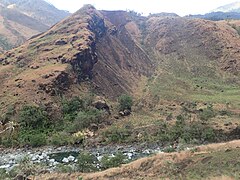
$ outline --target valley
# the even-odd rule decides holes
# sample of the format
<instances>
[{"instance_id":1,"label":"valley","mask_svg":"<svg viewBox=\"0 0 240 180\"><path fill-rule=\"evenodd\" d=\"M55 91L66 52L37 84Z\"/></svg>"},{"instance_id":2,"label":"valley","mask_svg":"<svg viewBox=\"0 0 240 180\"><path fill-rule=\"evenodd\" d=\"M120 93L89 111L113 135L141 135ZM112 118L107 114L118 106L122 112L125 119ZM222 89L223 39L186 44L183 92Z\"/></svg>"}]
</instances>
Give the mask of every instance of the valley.
<instances>
[{"instance_id":1,"label":"valley","mask_svg":"<svg viewBox=\"0 0 240 180\"><path fill-rule=\"evenodd\" d=\"M239 20L219 21L214 21L177 16L172 14L152 14L146 17L132 11L111 11L97 10L91 5L86 5L67 18L56 24L48 30L31 38L22 45L10 50L6 51L0 55L0 111L2 115L0 127L0 147L7 152L9 148L13 148L12 154L27 149L19 166L23 169L14 168L9 171L25 177L44 179L77 179L154 179L161 178L180 179L228 178L239 179L239 162L237 158L239 154L240 122L240 36L237 28L239 24ZM44 147L52 149L43 154L50 154L58 148L62 148L69 152L68 148L85 152L74 158L79 158L77 169L73 168L69 162L63 162L59 171L48 169L44 172L39 171L42 164L36 161L29 162L25 155L42 157ZM97 170L93 155L99 148L112 149ZM133 162L128 161L125 156L137 151L141 151L139 157L146 157ZM97 171L119 166L127 163L131 163L114 169L110 169L102 172ZM51 157L45 162L49 165ZM7 172L5 178L11 178ZM72 174L56 174L65 172ZM219 163L219 157L224 159ZM7 160L2 165L8 165ZM25 167L30 162L31 167ZM20 172L27 169L32 171ZM132 153L130 149L137 149ZM195 170L202 169L201 173Z\"/></svg>"}]
</instances>

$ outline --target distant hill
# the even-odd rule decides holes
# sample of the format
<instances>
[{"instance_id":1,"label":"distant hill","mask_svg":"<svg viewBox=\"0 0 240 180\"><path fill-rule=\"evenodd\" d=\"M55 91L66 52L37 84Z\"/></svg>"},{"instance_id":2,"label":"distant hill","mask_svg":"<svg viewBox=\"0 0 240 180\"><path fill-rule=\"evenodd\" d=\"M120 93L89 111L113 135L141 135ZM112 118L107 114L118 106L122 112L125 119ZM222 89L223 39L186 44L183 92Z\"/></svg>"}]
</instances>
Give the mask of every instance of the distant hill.
<instances>
[{"instance_id":1,"label":"distant hill","mask_svg":"<svg viewBox=\"0 0 240 180\"><path fill-rule=\"evenodd\" d=\"M58 22L67 16L71 14L70 13L66 11L57 9L57 8L47 2L43 0L1 0L0 3L5 6L19 11L37 20L46 25L51 26L56 23Z\"/></svg>"},{"instance_id":2,"label":"distant hill","mask_svg":"<svg viewBox=\"0 0 240 180\"><path fill-rule=\"evenodd\" d=\"M175 13L172 13L162 12L160 13L150 14L149 17L178 17L180 16Z\"/></svg>"},{"instance_id":3,"label":"distant hill","mask_svg":"<svg viewBox=\"0 0 240 180\"><path fill-rule=\"evenodd\" d=\"M218 11L223 12L236 12L240 13L240 1L232 3L216 8L218 9L213 10L213 12L220 12Z\"/></svg>"},{"instance_id":4,"label":"distant hill","mask_svg":"<svg viewBox=\"0 0 240 180\"><path fill-rule=\"evenodd\" d=\"M235 2L217 8L211 12L210 13L194 15L189 15L185 17L197 18L211 20L215 21L224 20L239 20L240 18L240 2Z\"/></svg>"},{"instance_id":5,"label":"distant hill","mask_svg":"<svg viewBox=\"0 0 240 180\"><path fill-rule=\"evenodd\" d=\"M240 19L240 13L236 12L213 12L209 13L202 15L201 14L197 15L189 15L185 17L196 18L205 19L215 21L223 20L232 19L236 20Z\"/></svg>"},{"instance_id":6,"label":"distant hill","mask_svg":"<svg viewBox=\"0 0 240 180\"><path fill-rule=\"evenodd\" d=\"M21 44L34 35L38 34L47 30L53 25L61 20L70 14L65 11L59 10L52 5L43 0L0 0L0 27L1 25L0 32L0 52L6 50L10 49L17 46Z\"/></svg>"}]
</instances>

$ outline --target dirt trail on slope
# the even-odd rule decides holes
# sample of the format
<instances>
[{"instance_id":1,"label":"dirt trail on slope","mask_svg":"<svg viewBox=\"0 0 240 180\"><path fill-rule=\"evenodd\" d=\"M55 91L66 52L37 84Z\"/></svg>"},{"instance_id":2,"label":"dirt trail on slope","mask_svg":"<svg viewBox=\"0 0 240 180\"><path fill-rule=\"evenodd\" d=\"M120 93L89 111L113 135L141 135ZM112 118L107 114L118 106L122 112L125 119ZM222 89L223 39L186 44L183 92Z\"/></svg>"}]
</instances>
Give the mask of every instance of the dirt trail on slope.
<instances>
[{"instance_id":1,"label":"dirt trail on slope","mask_svg":"<svg viewBox=\"0 0 240 180\"><path fill-rule=\"evenodd\" d=\"M240 140L229 141L231 142L212 144L199 146L191 150L184 151L180 152L170 153L162 153L155 155L151 157L143 158L126 165L122 165L121 167L109 169L105 171L101 172L85 174L81 173L65 174L46 174L36 177L32 177L32 179L37 180L68 180L77 179L81 177L85 180L115 180L122 179L126 180L141 179L147 180L149 179L153 180L161 178L166 179L173 179L171 177L170 171L164 171L166 168L166 162L171 162L179 165L185 170L191 168L192 164L196 164L199 161L203 162L204 160L207 161L206 157L202 158L203 159L199 158L199 155L207 155L208 158L213 153L220 152L230 152L236 150L236 152L239 152L238 148L240 148ZM214 177L209 177L206 179L214 179L212 180L220 179L224 180L235 179L232 177L223 175L219 175ZM195 162L191 161L196 157L198 157ZM184 177L180 177L180 179L184 179ZM179 172L177 173L181 173L181 168Z\"/></svg>"}]
</instances>

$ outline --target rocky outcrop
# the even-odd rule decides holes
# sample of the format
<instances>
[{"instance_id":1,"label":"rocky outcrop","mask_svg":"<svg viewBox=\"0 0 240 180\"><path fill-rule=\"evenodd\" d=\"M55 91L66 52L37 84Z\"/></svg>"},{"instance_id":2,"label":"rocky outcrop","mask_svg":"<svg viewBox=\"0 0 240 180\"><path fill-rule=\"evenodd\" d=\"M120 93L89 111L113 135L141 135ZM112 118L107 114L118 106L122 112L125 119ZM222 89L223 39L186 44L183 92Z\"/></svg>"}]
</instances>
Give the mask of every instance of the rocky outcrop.
<instances>
[{"instance_id":1,"label":"rocky outcrop","mask_svg":"<svg viewBox=\"0 0 240 180\"><path fill-rule=\"evenodd\" d=\"M199 76L199 68L204 75L206 70L205 65L208 61L216 66L210 70L213 70L220 74L225 71L236 74L240 71L239 64L239 52L240 42L236 33L231 27L208 21L183 18L174 16L162 16L154 15L147 17L142 17L136 14L123 11L99 11L90 5L86 5L70 17L57 24L46 32L32 38L28 42L21 46L0 56L0 79L2 83L0 86L0 98L3 98L4 110L11 103L23 104L31 102L56 105L60 103L53 96L61 95L69 97L74 96L78 96L84 88L88 88L95 94L106 97L110 99L115 99L122 94L128 94L135 93L141 80L150 77L154 74L156 68L160 67L163 73L171 74L178 70L178 64L183 65L185 69L196 76ZM15 79L23 79L16 83ZM15 101L9 101L8 98L14 99Z\"/></svg>"},{"instance_id":2,"label":"rocky outcrop","mask_svg":"<svg viewBox=\"0 0 240 180\"><path fill-rule=\"evenodd\" d=\"M103 110L110 114L111 114L110 109L110 108L106 102L106 101L102 99L99 99L95 101L91 104L95 107L95 108L99 110Z\"/></svg>"},{"instance_id":3,"label":"rocky outcrop","mask_svg":"<svg viewBox=\"0 0 240 180\"><path fill-rule=\"evenodd\" d=\"M66 72L62 72L54 78L53 81L48 82L44 83L39 83L39 90L43 91L48 94L52 96L59 95L63 92L68 90L70 86L69 74L65 73ZM49 76L47 75L45 75L45 78Z\"/></svg>"}]
</instances>

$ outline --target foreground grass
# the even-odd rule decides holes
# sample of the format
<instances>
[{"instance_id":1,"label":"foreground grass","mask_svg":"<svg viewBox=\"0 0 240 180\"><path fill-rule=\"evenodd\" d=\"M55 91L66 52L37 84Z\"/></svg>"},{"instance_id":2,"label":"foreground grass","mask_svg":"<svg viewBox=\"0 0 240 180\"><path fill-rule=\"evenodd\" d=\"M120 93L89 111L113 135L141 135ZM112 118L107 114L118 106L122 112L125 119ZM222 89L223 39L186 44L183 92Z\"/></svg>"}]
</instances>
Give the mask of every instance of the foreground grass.
<instances>
[{"instance_id":1,"label":"foreground grass","mask_svg":"<svg viewBox=\"0 0 240 180\"><path fill-rule=\"evenodd\" d=\"M210 177L214 177L223 175L235 178L235 179L239 179L240 177L240 158L239 160L240 153L239 149L229 150L231 149L223 151L219 151L207 154L197 155L192 158L189 159L189 161L192 161L191 165L188 165L188 168L184 169L183 168L181 173L189 179L200 179ZM176 167L180 167L184 162L176 164L175 165Z\"/></svg>"}]
</instances>

